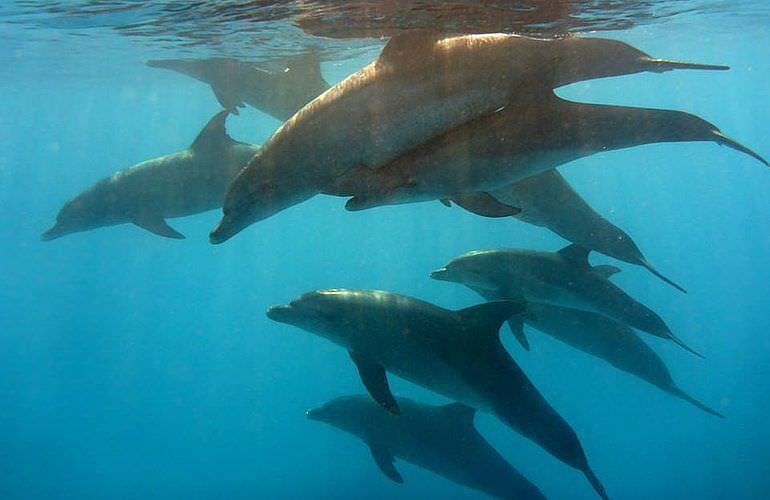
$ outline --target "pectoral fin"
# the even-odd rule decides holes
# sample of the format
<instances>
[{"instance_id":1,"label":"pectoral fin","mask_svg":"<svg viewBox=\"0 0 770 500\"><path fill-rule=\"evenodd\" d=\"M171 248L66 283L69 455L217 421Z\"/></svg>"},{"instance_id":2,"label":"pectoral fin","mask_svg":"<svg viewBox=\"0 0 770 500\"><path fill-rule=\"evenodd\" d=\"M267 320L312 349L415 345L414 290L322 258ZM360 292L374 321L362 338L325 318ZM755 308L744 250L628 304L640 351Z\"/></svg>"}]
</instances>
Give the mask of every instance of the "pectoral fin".
<instances>
[{"instance_id":1,"label":"pectoral fin","mask_svg":"<svg viewBox=\"0 0 770 500\"><path fill-rule=\"evenodd\" d=\"M474 192L472 193L462 193L455 195L451 200L464 209L471 212L484 217L497 218L515 216L521 212L521 209L502 203L487 192Z\"/></svg>"},{"instance_id":2,"label":"pectoral fin","mask_svg":"<svg viewBox=\"0 0 770 500\"><path fill-rule=\"evenodd\" d=\"M369 182L369 186L370 192L365 194L361 193L355 195L347 201L345 208L350 211L358 211L379 206L387 205L391 204L397 191L401 189L408 189L416 187L415 181L410 179L402 179L390 177L379 173L372 173Z\"/></svg>"},{"instance_id":3,"label":"pectoral fin","mask_svg":"<svg viewBox=\"0 0 770 500\"><path fill-rule=\"evenodd\" d=\"M175 239L185 239L185 236L168 225L164 218L159 215L151 214L143 214L132 219L132 222L136 225L148 231L163 237Z\"/></svg>"},{"instance_id":4,"label":"pectoral fin","mask_svg":"<svg viewBox=\"0 0 770 500\"><path fill-rule=\"evenodd\" d=\"M350 350L349 354L356 366L363 383L369 393L376 402L389 412L395 415L400 415L400 410L396 401L389 387L385 368L370 358Z\"/></svg>"},{"instance_id":5,"label":"pectoral fin","mask_svg":"<svg viewBox=\"0 0 770 500\"><path fill-rule=\"evenodd\" d=\"M402 484L404 481L402 477L395 467L394 462L395 458L391 452L384 446L371 443L368 443L372 456L379 469L383 472L383 474L391 480L397 483Z\"/></svg>"}]
</instances>

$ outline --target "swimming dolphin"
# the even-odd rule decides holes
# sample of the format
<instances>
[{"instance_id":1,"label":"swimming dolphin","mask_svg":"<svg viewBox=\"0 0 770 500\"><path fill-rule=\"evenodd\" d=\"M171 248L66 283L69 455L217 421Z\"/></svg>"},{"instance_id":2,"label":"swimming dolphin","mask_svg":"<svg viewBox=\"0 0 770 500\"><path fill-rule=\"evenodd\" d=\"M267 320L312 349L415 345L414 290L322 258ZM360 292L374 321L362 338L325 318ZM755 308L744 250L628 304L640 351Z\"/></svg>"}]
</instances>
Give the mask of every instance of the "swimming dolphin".
<instances>
[{"instance_id":1,"label":"swimming dolphin","mask_svg":"<svg viewBox=\"0 0 770 500\"><path fill-rule=\"evenodd\" d=\"M590 250L576 244L572 244L555 253L521 249L497 249L468 252L454 259L444 267L431 273L432 279L461 283L473 288L497 293L509 299L540 302L592 312L599 313L655 336L671 340L693 354L702 357L676 336L655 312L638 302L609 280L605 267L592 268L587 260Z\"/></svg>"},{"instance_id":2,"label":"swimming dolphin","mask_svg":"<svg viewBox=\"0 0 770 500\"><path fill-rule=\"evenodd\" d=\"M549 229L565 239L617 259L633 264L643 266L653 274L672 286L685 293L685 289L662 274L650 264L630 235L600 215L575 191L555 168L487 193L463 193L452 198L455 203L469 211L485 216L504 216L513 215L519 220Z\"/></svg>"},{"instance_id":3,"label":"swimming dolphin","mask_svg":"<svg viewBox=\"0 0 770 500\"><path fill-rule=\"evenodd\" d=\"M505 34L472 35L447 37L431 32L417 31L392 37L376 61L331 88L299 111L278 130L233 182L226 195L222 220L210 235L211 243L222 243L246 227L332 187L334 181L356 168L375 169L447 130L506 105L534 82L549 89L582 80L647 71L664 71L675 68L722 69L726 67L671 62L655 59L622 42L591 38L537 39Z\"/></svg>"},{"instance_id":4,"label":"swimming dolphin","mask_svg":"<svg viewBox=\"0 0 770 500\"><path fill-rule=\"evenodd\" d=\"M498 333L501 323L524 310L520 304L510 301L490 302L454 312L413 298L380 291L346 290L325 290L304 294L287 305L271 307L266 313L270 319L295 326L325 338L348 350L370 395L384 408L394 414L400 413L398 404L389 389L386 370L407 380L474 408L491 413L565 463L583 472L598 494L606 499L604 488L591 469L577 435L567 422L548 404L501 344Z\"/></svg>"},{"instance_id":5,"label":"swimming dolphin","mask_svg":"<svg viewBox=\"0 0 770 500\"><path fill-rule=\"evenodd\" d=\"M569 102L558 97L549 89L535 88L528 92L521 92L517 100L498 111L469 121L413 149L374 171L346 205L349 210L359 210L385 205L450 198L457 193L495 190L577 159L602 152L661 142L710 141L729 146L750 155L767 165L767 161L749 149L724 135L712 124L694 115L678 111Z\"/></svg>"},{"instance_id":6,"label":"swimming dolphin","mask_svg":"<svg viewBox=\"0 0 770 500\"><path fill-rule=\"evenodd\" d=\"M185 216L221 207L226 187L235 175L258 150L259 146L233 141L225 131L225 122L228 114L226 110L218 113L210 120L187 150L143 162L124 170L120 170L110 177L100 181L65 204L58 214L55 225L41 235L41 240L49 241L71 233L91 230L99 227L130 223L164 237L182 239L183 235L168 225L165 218Z\"/></svg>"},{"instance_id":7,"label":"swimming dolphin","mask_svg":"<svg viewBox=\"0 0 770 500\"><path fill-rule=\"evenodd\" d=\"M329 86L322 76L320 68L320 56L315 50L288 60L280 71L268 71L260 68L254 64L229 58L151 60L146 62L147 66L172 70L192 77L210 85L221 106L238 115L237 108L248 104L271 115L281 121L285 121L306 104L326 90Z\"/></svg>"},{"instance_id":8,"label":"swimming dolphin","mask_svg":"<svg viewBox=\"0 0 770 500\"><path fill-rule=\"evenodd\" d=\"M631 374L671 395L681 399L712 415L723 418L722 414L698 401L681 389L673 379L664 361L628 326L601 314L542 303L528 302L527 307L528 314L523 317L526 324L576 349L603 360L618 370ZM493 301L502 299L499 293L471 288L487 300ZM517 337L524 334L519 330L518 322L514 321L512 328ZM610 275L620 270L608 267L604 269L605 275Z\"/></svg>"},{"instance_id":9,"label":"swimming dolphin","mask_svg":"<svg viewBox=\"0 0 770 500\"><path fill-rule=\"evenodd\" d=\"M435 473L455 483L481 491L493 497L504 499L535 500L546 500L540 490L504 459L484 438L476 429L473 423L475 410L460 403L452 403L441 406L426 405L403 397L396 398L402 414L398 417L384 411L368 396L358 395L337 398L307 412L308 419L322 422L359 437L369 448L376 463L385 476L399 484L404 480L393 464L396 457Z\"/></svg>"}]
</instances>

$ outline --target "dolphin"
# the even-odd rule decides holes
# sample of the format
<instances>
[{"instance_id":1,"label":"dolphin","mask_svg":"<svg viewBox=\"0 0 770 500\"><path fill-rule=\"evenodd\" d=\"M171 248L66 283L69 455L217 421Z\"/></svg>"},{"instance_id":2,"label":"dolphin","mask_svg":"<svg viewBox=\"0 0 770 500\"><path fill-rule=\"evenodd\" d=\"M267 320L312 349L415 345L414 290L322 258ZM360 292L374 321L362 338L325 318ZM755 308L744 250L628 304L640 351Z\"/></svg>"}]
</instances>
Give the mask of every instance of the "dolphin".
<instances>
[{"instance_id":1,"label":"dolphin","mask_svg":"<svg viewBox=\"0 0 770 500\"><path fill-rule=\"evenodd\" d=\"M600 314L537 302L528 302L526 307L529 314L524 315L524 320L527 325L569 346L605 361L616 369L630 374L673 396L683 400L709 414L723 418L722 414L692 397L677 385L663 360L627 325ZM470 287L487 300L494 301L503 298L497 293ZM517 337L522 333L516 320L510 327ZM611 275L620 270L607 265L604 270L605 275Z\"/></svg>"},{"instance_id":2,"label":"dolphin","mask_svg":"<svg viewBox=\"0 0 770 500\"><path fill-rule=\"evenodd\" d=\"M165 156L140 163L100 181L65 204L58 214L55 225L42 234L41 239L47 241L72 233L90 230L99 227L130 223L164 237L182 239L183 235L168 225L165 218L186 216L220 207L228 184L237 173L258 150L259 146L242 143L234 140L226 133L225 124L229 112L225 110L216 114L206 125L188 149Z\"/></svg>"},{"instance_id":3,"label":"dolphin","mask_svg":"<svg viewBox=\"0 0 770 500\"><path fill-rule=\"evenodd\" d=\"M350 210L360 210L378 206L450 198L457 193L495 190L572 161L601 152L659 142L709 141L728 146L750 155L767 165L767 161L751 150L726 136L712 124L694 115L678 111L620 106L576 103L559 98L551 90L536 87L529 92L521 92L516 101L495 112L467 122L413 149L374 171L345 206Z\"/></svg>"},{"instance_id":4,"label":"dolphin","mask_svg":"<svg viewBox=\"0 0 770 500\"><path fill-rule=\"evenodd\" d=\"M643 267L668 284L685 293L686 289L662 274L648 261L630 235L600 215L576 192L555 168L527 178L490 192L462 193L453 197L452 201L469 211L485 216L504 216L513 215L519 220L535 225L547 228L567 240L625 262Z\"/></svg>"},{"instance_id":5,"label":"dolphin","mask_svg":"<svg viewBox=\"0 0 770 500\"><path fill-rule=\"evenodd\" d=\"M504 106L535 82L549 89L582 80L647 71L665 71L676 68L723 69L727 67L673 62L656 59L622 42L591 38L536 39L508 34L470 35L447 37L433 32L413 31L393 37L375 61L331 88L311 102L280 127L231 184L225 199L222 220L209 236L212 243L222 243L250 225L306 200L332 186L335 181L357 168L375 169L447 130Z\"/></svg>"},{"instance_id":6,"label":"dolphin","mask_svg":"<svg viewBox=\"0 0 770 500\"><path fill-rule=\"evenodd\" d=\"M656 313L630 296L609 280L606 266L592 268L588 261L589 249L576 244L571 244L555 253L522 249L494 249L468 252L454 259L444 267L432 272L431 279L461 283L473 288L493 292L510 299L540 302L602 314L652 335L673 341L686 350L698 356L704 357L679 339Z\"/></svg>"},{"instance_id":7,"label":"dolphin","mask_svg":"<svg viewBox=\"0 0 770 500\"><path fill-rule=\"evenodd\" d=\"M317 51L311 51L288 60L280 71L268 71L260 68L254 64L230 58L149 60L145 63L151 67L173 70L209 84L222 107L238 115L238 108L248 104L255 108L267 113L281 121L285 121L306 104L326 90L329 86L322 76L320 68L320 58Z\"/></svg>"},{"instance_id":8,"label":"dolphin","mask_svg":"<svg viewBox=\"0 0 770 500\"><path fill-rule=\"evenodd\" d=\"M452 403L441 406L426 405L403 397L396 398L402 415L396 416L384 411L367 396L357 395L336 398L315 409L307 410L307 417L312 420L322 422L359 437L369 448L377 466L392 481L402 483L403 479L393 463L396 457L435 473L455 483L481 491L492 497L503 499L542 500L546 498L540 490L511 465L486 441L473 424L475 410L460 403Z\"/></svg>"},{"instance_id":9,"label":"dolphin","mask_svg":"<svg viewBox=\"0 0 770 500\"><path fill-rule=\"evenodd\" d=\"M555 457L583 473L600 496L607 499L605 490L590 466L576 433L537 390L501 344L498 331L502 323L523 311L521 304L510 301L489 302L454 312L413 298L381 291L349 290L336 289L311 292L303 295L288 304L269 308L267 314L270 319L295 326L325 338L349 351L364 384L373 399L391 413L401 414L398 403L389 389L386 370L396 375L468 406L494 414L504 423L539 445Z\"/></svg>"}]
</instances>

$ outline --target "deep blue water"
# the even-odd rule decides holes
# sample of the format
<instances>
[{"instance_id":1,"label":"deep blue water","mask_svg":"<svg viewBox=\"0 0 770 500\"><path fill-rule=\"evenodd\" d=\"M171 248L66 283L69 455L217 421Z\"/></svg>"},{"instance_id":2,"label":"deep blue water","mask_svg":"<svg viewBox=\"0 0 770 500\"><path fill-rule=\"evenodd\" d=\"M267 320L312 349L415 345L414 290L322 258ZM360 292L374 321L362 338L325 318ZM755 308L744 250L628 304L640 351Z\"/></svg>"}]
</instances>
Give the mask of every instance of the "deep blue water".
<instances>
[{"instance_id":1,"label":"deep blue water","mask_svg":"<svg viewBox=\"0 0 770 500\"><path fill-rule=\"evenodd\" d=\"M319 196L245 230L222 246L211 246L206 237L219 218L219 210L170 222L188 238L168 241L129 225L98 229L45 244L38 239L66 200L119 168L186 148L219 105L206 84L142 65L153 53L143 45L117 38L108 58L98 56L99 44L65 36L57 43L26 42L35 32L3 24L3 39L15 40L13 52L4 54L0 93L0 266L0 498L482 498L478 494L401 461L397 465L407 483L394 485L377 470L366 447L354 437L305 419L304 411L340 395L364 391L347 353L329 342L265 318L264 309L320 287L377 288L414 296L457 309L480 301L461 286L429 280L428 273L466 250L506 246L556 251L567 243L546 230L509 220L484 219L434 202L348 213L342 199ZM631 234L653 264L690 290L682 295L640 269L624 264L616 282L663 317L678 335L706 355L701 361L668 342L643 336L667 362L676 380L688 392L727 415L717 419L532 330L533 351L527 354L505 334L504 344L549 401L577 431L593 467L614 499L770 497L770 320L767 313L770 296L770 170L743 154L705 142L648 146L593 156L559 169L596 210ZM658 57L731 65L730 72L677 72L636 75L577 84L557 92L576 100L677 109L703 116L728 134L768 157L770 40L768 18L737 17L725 12L602 34L628 42ZM488 415L479 414L475 423L486 438L550 498L596 498L584 478ZM265 142L280 123L251 108L228 120L229 133L239 141ZM376 52L323 64L324 77L333 84L370 61ZM438 403L442 398L394 377L390 380L395 393ZM612 261L594 254L594 264Z\"/></svg>"}]
</instances>

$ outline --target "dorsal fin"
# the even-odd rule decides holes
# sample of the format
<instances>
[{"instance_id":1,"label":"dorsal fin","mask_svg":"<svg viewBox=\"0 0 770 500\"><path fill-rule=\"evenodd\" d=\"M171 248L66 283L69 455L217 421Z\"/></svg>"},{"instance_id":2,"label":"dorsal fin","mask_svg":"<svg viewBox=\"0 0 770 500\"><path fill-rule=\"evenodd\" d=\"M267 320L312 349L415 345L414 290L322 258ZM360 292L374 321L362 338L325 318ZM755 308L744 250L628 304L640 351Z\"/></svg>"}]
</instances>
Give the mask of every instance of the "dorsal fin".
<instances>
[{"instance_id":1,"label":"dorsal fin","mask_svg":"<svg viewBox=\"0 0 770 500\"><path fill-rule=\"evenodd\" d=\"M464 426L473 426L473 422L476 410L464 404L456 402L453 402L440 407L441 411L445 414L446 418L450 419Z\"/></svg>"},{"instance_id":2,"label":"dorsal fin","mask_svg":"<svg viewBox=\"0 0 770 500\"><path fill-rule=\"evenodd\" d=\"M514 315L523 313L525 310L525 306L519 302L508 300L499 300L476 305L457 311L460 318L466 329L471 329L486 335L493 335L496 339L500 328L504 322Z\"/></svg>"},{"instance_id":3,"label":"dorsal fin","mask_svg":"<svg viewBox=\"0 0 770 500\"><path fill-rule=\"evenodd\" d=\"M559 250L558 253L565 259L569 261L573 264L580 267L586 268L590 267L588 257L591 249L573 243Z\"/></svg>"},{"instance_id":4,"label":"dorsal fin","mask_svg":"<svg viewBox=\"0 0 770 500\"><path fill-rule=\"evenodd\" d=\"M432 56L436 40L442 37L437 31L425 29L415 29L403 32L391 37L383 49L377 61L378 64L383 64L397 66L405 66L410 67L421 64L425 57Z\"/></svg>"},{"instance_id":5,"label":"dorsal fin","mask_svg":"<svg viewBox=\"0 0 770 500\"><path fill-rule=\"evenodd\" d=\"M606 279L608 279L617 273L621 272L621 269L615 266L609 265L598 265L591 268L595 275L596 274Z\"/></svg>"},{"instance_id":6,"label":"dorsal fin","mask_svg":"<svg viewBox=\"0 0 770 500\"><path fill-rule=\"evenodd\" d=\"M225 126L227 116L230 114L230 110L222 110L212 117L198 135L189 148L197 152L204 151L209 151L235 141L227 134Z\"/></svg>"}]
</instances>

